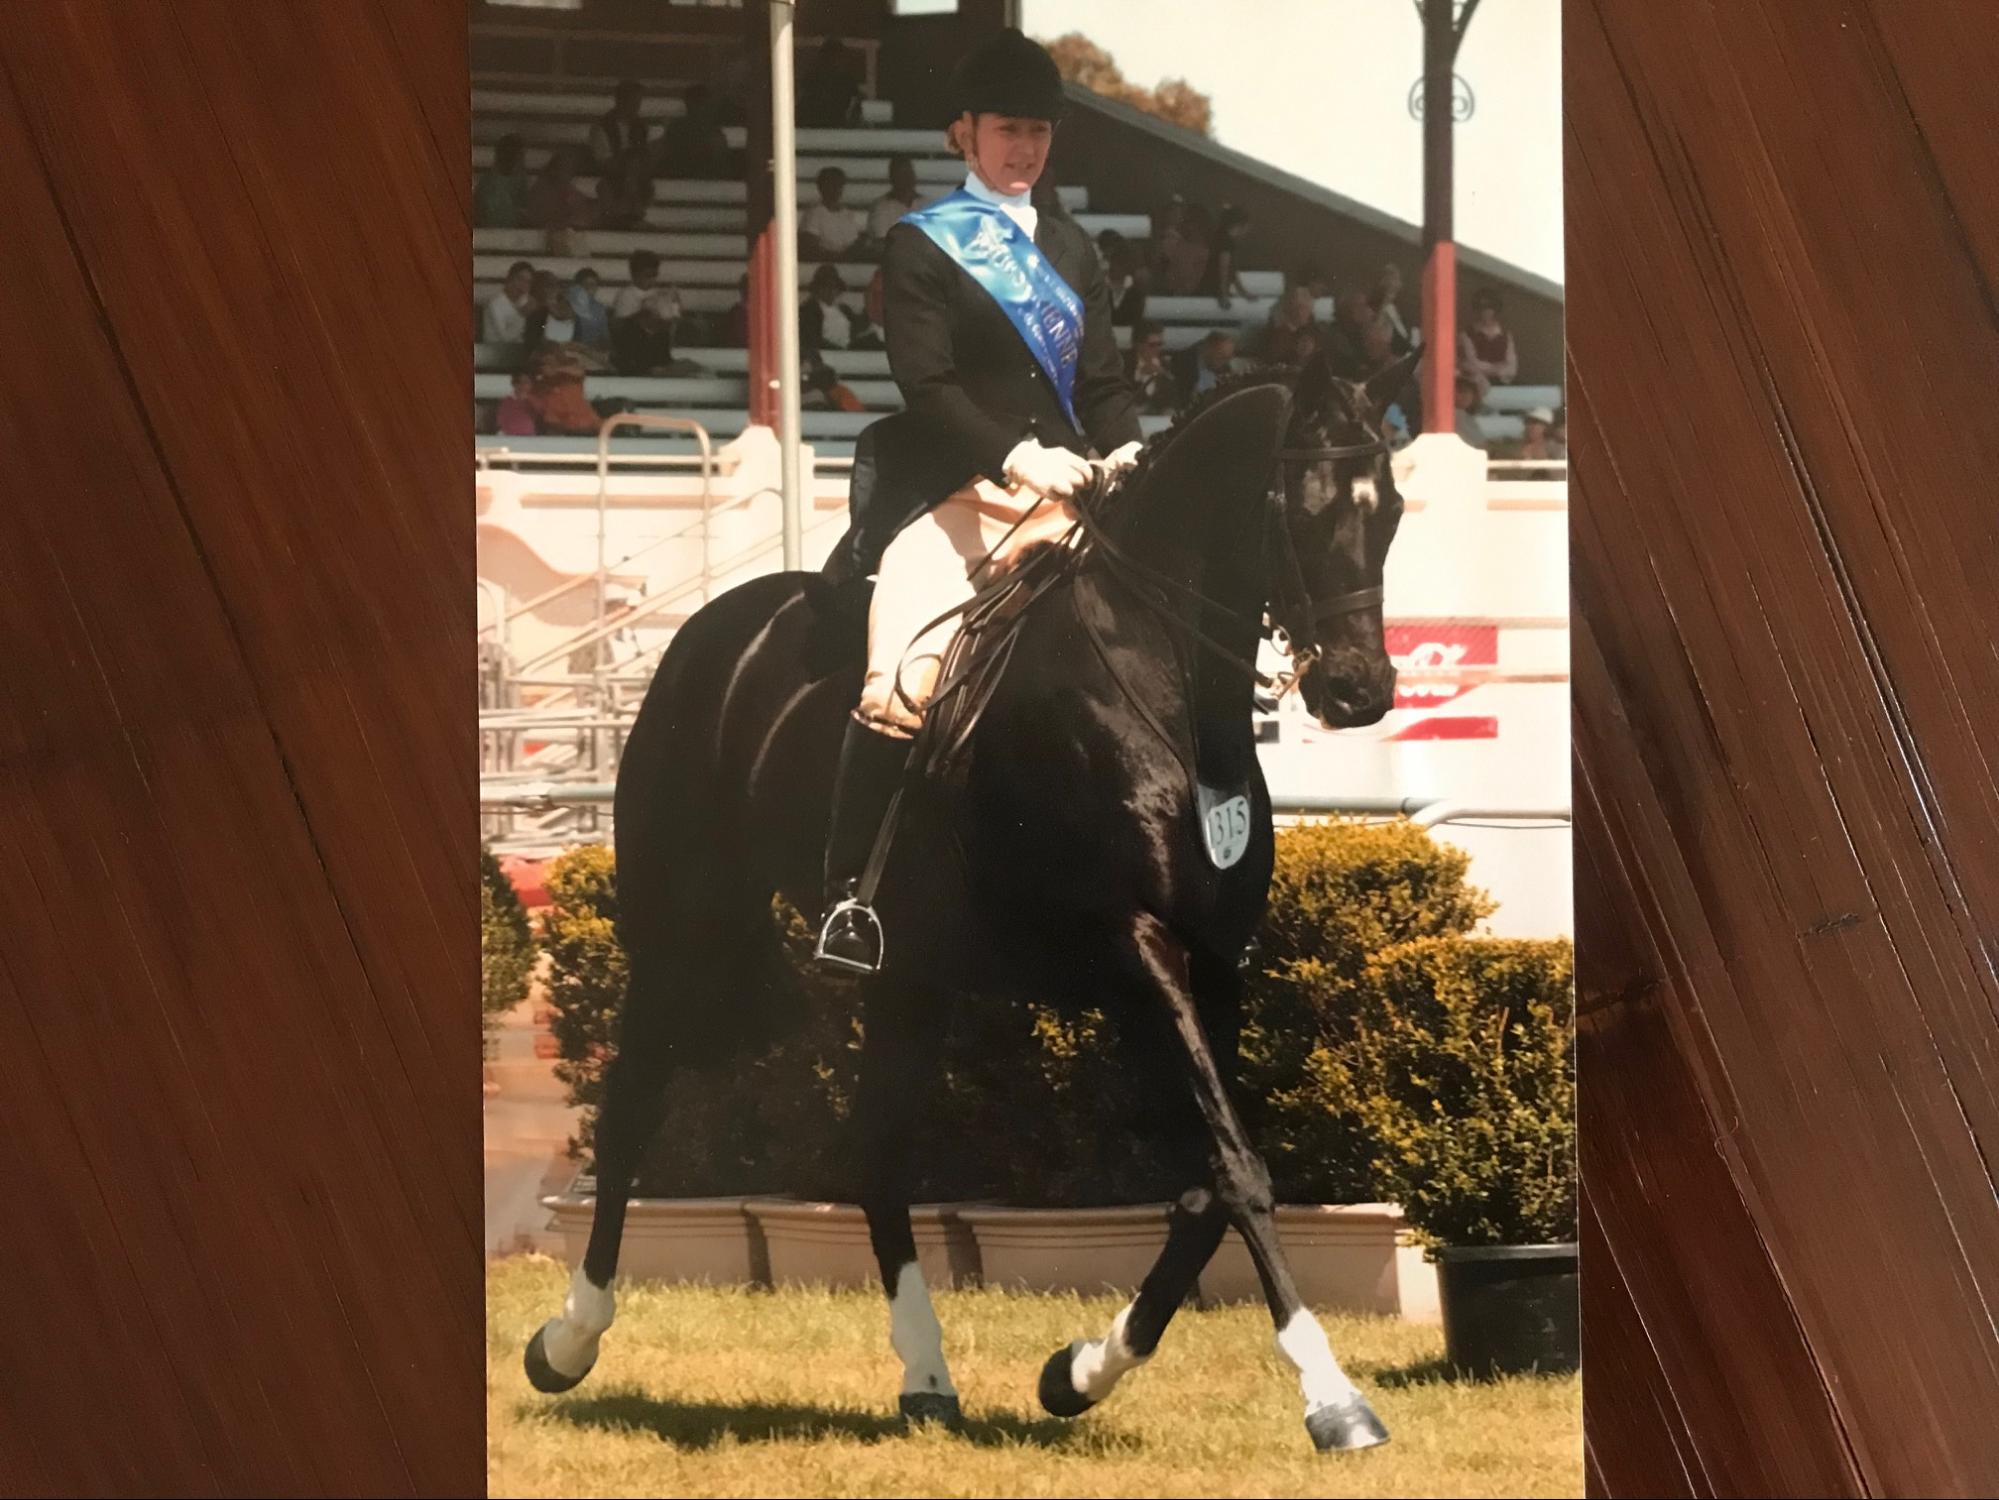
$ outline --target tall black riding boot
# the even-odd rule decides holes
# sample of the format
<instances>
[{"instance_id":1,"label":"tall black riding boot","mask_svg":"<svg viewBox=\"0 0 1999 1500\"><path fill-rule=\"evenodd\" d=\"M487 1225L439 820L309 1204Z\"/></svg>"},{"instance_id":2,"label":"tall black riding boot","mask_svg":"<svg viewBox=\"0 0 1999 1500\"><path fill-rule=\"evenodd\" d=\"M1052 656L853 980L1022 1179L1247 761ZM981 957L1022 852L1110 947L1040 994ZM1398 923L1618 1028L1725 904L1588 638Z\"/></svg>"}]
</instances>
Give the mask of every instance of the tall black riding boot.
<instances>
[{"instance_id":1,"label":"tall black riding boot","mask_svg":"<svg viewBox=\"0 0 1999 1500\"><path fill-rule=\"evenodd\" d=\"M912 742L876 730L851 717L847 725L836 776L832 816L826 850L824 915L814 958L822 967L846 973L874 974L882 967L883 933L876 913L857 898L859 884L888 808L906 769Z\"/></svg>"}]
</instances>

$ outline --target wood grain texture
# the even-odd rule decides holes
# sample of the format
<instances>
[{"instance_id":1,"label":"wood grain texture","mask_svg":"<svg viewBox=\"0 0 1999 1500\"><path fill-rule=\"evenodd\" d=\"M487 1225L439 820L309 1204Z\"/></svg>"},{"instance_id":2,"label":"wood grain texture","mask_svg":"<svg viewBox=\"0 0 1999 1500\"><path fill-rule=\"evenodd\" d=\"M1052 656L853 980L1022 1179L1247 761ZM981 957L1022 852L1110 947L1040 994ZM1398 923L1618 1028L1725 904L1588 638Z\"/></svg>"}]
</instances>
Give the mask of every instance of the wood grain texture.
<instances>
[{"instance_id":1,"label":"wood grain texture","mask_svg":"<svg viewBox=\"0 0 1999 1500\"><path fill-rule=\"evenodd\" d=\"M477 1493L484 1477L472 542L466 511L467 100L463 9L362 4L96 3L16 6L0 34L0 315L16 329L0 400L6 542L0 557L0 856L13 881L0 928L0 1176L11 1212L7 1375L0 1379L0 1493Z\"/></svg>"},{"instance_id":2,"label":"wood grain texture","mask_svg":"<svg viewBox=\"0 0 1999 1500\"><path fill-rule=\"evenodd\" d=\"M1993 773L1999 450L1998 184L1991 171L1990 80L1999 75L1999 7L1986 3L1572 0L1566 9L1575 709L1583 1151L1589 1193L1585 1384L1592 1488L1602 1494L1992 1494L1999 1485L1999 1206L1991 1162L1999 1143L1999 792Z\"/></svg>"}]
</instances>

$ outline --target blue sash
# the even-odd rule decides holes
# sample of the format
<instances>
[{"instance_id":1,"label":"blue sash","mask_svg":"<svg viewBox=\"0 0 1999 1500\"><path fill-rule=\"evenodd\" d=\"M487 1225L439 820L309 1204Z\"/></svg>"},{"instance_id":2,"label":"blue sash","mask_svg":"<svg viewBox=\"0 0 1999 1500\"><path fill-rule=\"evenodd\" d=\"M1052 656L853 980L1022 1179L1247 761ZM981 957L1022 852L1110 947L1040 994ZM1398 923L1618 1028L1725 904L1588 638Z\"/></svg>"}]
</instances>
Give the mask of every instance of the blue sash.
<instances>
[{"instance_id":1,"label":"blue sash","mask_svg":"<svg viewBox=\"0 0 1999 1500\"><path fill-rule=\"evenodd\" d=\"M1018 332L1052 384L1068 421L1079 427L1072 398L1083 320L1082 300L1021 228L1000 208L961 189L907 215L901 221L916 225L991 296Z\"/></svg>"}]
</instances>

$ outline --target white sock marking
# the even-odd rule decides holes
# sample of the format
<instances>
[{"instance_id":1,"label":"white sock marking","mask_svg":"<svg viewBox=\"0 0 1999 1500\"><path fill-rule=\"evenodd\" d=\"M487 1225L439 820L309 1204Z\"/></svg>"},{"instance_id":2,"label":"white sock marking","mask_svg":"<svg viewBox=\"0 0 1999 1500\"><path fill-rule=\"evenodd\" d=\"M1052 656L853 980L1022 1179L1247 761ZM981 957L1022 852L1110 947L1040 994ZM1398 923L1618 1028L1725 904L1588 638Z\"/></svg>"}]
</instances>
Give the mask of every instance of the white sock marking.
<instances>
[{"instance_id":1,"label":"white sock marking","mask_svg":"<svg viewBox=\"0 0 1999 1500\"><path fill-rule=\"evenodd\" d=\"M1300 1307L1275 1336L1279 1350L1297 1370L1308 1416L1317 1410L1350 1399L1356 1388L1337 1363L1324 1330L1310 1310Z\"/></svg>"},{"instance_id":2,"label":"white sock marking","mask_svg":"<svg viewBox=\"0 0 1999 1500\"><path fill-rule=\"evenodd\" d=\"M561 1316L548 1322L543 1329L543 1351L550 1365L562 1375L579 1377L587 1372L597 1357L599 1339L612 1324L615 1313L615 1297L610 1287L599 1288L590 1282L580 1266L574 1274Z\"/></svg>"},{"instance_id":3,"label":"white sock marking","mask_svg":"<svg viewBox=\"0 0 1999 1500\"><path fill-rule=\"evenodd\" d=\"M1079 1340L1072 1347L1071 1380L1077 1391L1094 1402L1104 1400L1122 1376L1145 1362L1148 1357L1136 1354L1131 1350L1125 1331L1134 1304L1127 1304L1116 1316L1106 1336L1100 1340Z\"/></svg>"},{"instance_id":4,"label":"white sock marking","mask_svg":"<svg viewBox=\"0 0 1999 1500\"><path fill-rule=\"evenodd\" d=\"M919 1265L913 1261L901 1266L891 1304L891 1345L904 1364L903 1393L956 1394L943 1353L941 1325L935 1313Z\"/></svg>"}]
</instances>

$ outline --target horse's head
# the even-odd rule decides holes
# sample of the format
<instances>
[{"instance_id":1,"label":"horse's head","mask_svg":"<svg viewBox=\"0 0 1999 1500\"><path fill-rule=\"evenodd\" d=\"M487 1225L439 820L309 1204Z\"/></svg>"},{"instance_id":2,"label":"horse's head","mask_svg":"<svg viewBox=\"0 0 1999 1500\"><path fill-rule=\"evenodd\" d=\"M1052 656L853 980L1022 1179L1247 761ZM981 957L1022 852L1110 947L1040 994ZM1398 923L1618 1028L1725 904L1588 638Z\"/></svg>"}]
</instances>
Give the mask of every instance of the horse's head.
<instances>
[{"instance_id":1,"label":"horse's head","mask_svg":"<svg viewBox=\"0 0 1999 1500\"><path fill-rule=\"evenodd\" d=\"M1323 356L1310 362L1299 378L1283 451L1283 519L1289 556L1281 556L1270 618L1291 644L1300 695L1308 710L1329 728L1360 727L1378 722L1393 704L1397 674L1385 646L1382 597L1383 566L1404 510L1391 470L1382 414L1406 382L1418 357L1413 353L1359 385L1332 375Z\"/></svg>"}]
</instances>

